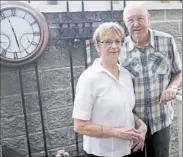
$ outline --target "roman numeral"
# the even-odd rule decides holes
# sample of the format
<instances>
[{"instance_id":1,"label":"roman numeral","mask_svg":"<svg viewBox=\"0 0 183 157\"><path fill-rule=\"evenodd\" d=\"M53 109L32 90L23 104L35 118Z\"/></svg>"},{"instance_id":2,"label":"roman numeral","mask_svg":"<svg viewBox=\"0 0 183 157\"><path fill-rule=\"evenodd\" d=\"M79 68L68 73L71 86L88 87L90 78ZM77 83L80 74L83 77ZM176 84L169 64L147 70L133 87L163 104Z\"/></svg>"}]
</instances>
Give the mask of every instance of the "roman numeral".
<instances>
[{"instance_id":1,"label":"roman numeral","mask_svg":"<svg viewBox=\"0 0 183 157\"><path fill-rule=\"evenodd\" d=\"M39 44L33 41L30 43L35 46L35 45Z\"/></svg>"},{"instance_id":2,"label":"roman numeral","mask_svg":"<svg viewBox=\"0 0 183 157\"><path fill-rule=\"evenodd\" d=\"M31 26L37 23L35 20L34 22L30 23Z\"/></svg>"},{"instance_id":3,"label":"roman numeral","mask_svg":"<svg viewBox=\"0 0 183 157\"><path fill-rule=\"evenodd\" d=\"M23 19L25 19L25 17L27 14L26 12L25 15L24 14Z\"/></svg>"},{"instance_id":4,"label":"roman numeral","mask_svg":"<svg viewBox=\"0 0 183 157\"><path fill-rule=\"evenodd\" d=\"M6 56L7 50L3 49L1 53L1 56Z\"/></svg>"},{"instance_id":5,"label":"roman numeral","mask_svg":"<svg viewBox=\"0 0 183 157\"><path fill-rule=\"evenodd\" d=\"M6 18L6 17L2 11L0 14L0 15L2 18L2 19Z\"/></svg>"},{"instance_id":6,"label":"roman numeral","mask_svg":"<svg viewBox=\"0 0 183 157\"><path fill-rule=\"evenodd\" d=\"M29 54L29 53L25 48L24 51L25 51L28 56Z\"/></svg>"},{"instance_id":7,"label":"roman numeral","mask_svg":"<svg viewBox=\"0 0 183 157\"><path fill-rule=\"evenodd\" d=\"M33 32L33 35L36 36L40 36L40 32Z\"/></svg>"},{"instance_id":8,"label":"roman numeral","mask_svg":"<svg viewBox=\"0 0 183 157\"><path fill-rule=\"evenodd\" d=\"M18 57L17 52L14 52L14 59L18 59Z\"/></svg>"},{"instance_id":9,"label":"roman numeral","mask_svg":"<svg viewBox=\"0 0 183 157\"><path fill-rule=\"evenodd\" d=\"M15 9L11 9L11 16L15 16L16 12L16 10Z\"/></svg>"}]
</instances>

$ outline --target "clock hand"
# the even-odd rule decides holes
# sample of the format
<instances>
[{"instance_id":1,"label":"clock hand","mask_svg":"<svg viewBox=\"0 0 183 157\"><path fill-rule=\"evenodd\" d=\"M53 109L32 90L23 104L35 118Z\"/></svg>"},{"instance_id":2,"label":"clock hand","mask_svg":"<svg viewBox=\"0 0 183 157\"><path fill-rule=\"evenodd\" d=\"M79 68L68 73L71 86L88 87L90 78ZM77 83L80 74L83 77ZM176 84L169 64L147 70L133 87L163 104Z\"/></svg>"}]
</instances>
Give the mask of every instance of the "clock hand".
<instances>
[{"instance_id":1,"label":"clock hand","mask_svg":"<svg viewBox=\"0 0 183 157\"><path fill-rule=\"evenodd\" d=\"M27 39L30 44L30 41L28 37L26 36Z\"/></svg>"},{"instance_id":2,"label":"clock hand","mask_svg":"<svg viewBox=\"0 0 183 157\"><path fill-rule=\"evenodd\" d=\"M9 22L12 30L15 37L15 39L19 49L20 51L20 48L17 38L16 34L12 25L9 19L8 20Z\"/></svg>"}]
</instances>

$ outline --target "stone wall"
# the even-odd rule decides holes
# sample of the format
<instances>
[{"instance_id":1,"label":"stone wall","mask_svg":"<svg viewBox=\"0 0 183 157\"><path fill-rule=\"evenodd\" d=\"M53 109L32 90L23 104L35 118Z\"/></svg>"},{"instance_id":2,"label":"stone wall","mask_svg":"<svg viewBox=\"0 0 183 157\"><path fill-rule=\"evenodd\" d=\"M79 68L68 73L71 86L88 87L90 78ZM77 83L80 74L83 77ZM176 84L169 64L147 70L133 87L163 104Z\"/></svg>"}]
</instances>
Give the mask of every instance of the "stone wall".
<instances>
[{"instance_id":1,"label":"stone wall","mask_svg":"<svg viewBox=\"0 0 183 157\"><path fill-rule=\"evenodd\" d=\"M43 107L44 118L46 133L47 145L49 157L54 157L57 150L65 148L64 149L72 154L76 154L75 141L75 136L73 130L73 121L71 117L73 105L71 85L70 66L68 48L63 44L56 44L59 37L59 27L55 23L54 19L58 18L62 21L68 20L75 21L82 20L81 13L76 13L70 14L69 17L62 13L44 13L45 16L49 25L50 31L50 38L47 50L43 56L38 61L39 76L41 95L41 99ZM1 120L1 145L7 145L22 154L28 154L22 105L19 75L18 69L8 68L1 67L1 112L0 116ZM25 94L25 102L27 114L32 157L45 157L42 131L41 126L41 120L35 70L33 64L24 66L22 69L23 81L23 87ZM182 55L182 15L181 10L154 10L149 12L152 14L152 28L170 33L175 37L180 54ZM76 85L78 77L84 69L84 52L80 44L71 47L73 57L74 75L74 85ZM177 121L176 114L174 120L172 127L172 135L170 149L171 157L178 157L178 144ZM86 20L102 20L106 21L109 20L110 12L97 12L95 13L87 12L84 18ZM121 12L115 12L114 17L116 19L122 19ZM92 62L97 55L93 47L91 47L92 55ZM82 137L79 135L79 144L81 150L82 148Z\"/></svg>"}]
</instances>

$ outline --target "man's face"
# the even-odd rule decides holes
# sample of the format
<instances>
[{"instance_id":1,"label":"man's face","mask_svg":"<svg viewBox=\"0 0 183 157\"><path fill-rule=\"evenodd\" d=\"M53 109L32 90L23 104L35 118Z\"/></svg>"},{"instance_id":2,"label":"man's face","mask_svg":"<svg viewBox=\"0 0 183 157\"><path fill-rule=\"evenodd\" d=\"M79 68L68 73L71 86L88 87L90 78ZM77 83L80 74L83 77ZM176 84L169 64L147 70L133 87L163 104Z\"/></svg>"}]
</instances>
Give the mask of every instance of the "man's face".
<instances>
[{"instance_id":1,"label":"man's face","mask_svg":"<svg viewBox=\"0 0 183 157\"><path fill-rule=\"evenodd\" d=\"M129 33L135 41L144 39L148 34L149 21L149 17L148 15L144 15L144 14L141 10L137 9L133 9L135 10L131 10L128 14L127 18L125 22L126 26L128 29Z\"/></svg>"}]
</instances>

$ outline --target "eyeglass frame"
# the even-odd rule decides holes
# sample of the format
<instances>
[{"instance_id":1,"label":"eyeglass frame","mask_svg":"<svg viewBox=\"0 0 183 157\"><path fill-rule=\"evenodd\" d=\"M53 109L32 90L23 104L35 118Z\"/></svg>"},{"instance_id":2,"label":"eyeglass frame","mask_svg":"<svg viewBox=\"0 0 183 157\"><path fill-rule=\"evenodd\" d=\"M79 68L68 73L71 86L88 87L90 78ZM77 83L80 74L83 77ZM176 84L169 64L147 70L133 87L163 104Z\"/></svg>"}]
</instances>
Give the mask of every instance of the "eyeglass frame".
<instances>
[{"instance_id":1,"label":"eyeglass frame","mask_svg":"<svg viewBox=\"0 0 183 157\"><path fill-rule=\"evenodd\" d=\"M112 46L113 43L115 43L115 45L119 47L119 45L120 47L123 42L123 40L113 40L108 39L104 40L99 40L97 41L103 44L106 44L108 46Z\"/></svg>"},{"instance_id":2,"label":"eyeglass frame","mask_svg":"<svg viewBox=\"0 0 183 157\"><path fill-rule=\"evenodd\" d=\"M130 25L134 24L134 22L140 23L144 23L146 18L147 17L142 16L138 16L138 17L127 19L127 24Z\"/></svg>"}]
</instances>

